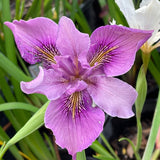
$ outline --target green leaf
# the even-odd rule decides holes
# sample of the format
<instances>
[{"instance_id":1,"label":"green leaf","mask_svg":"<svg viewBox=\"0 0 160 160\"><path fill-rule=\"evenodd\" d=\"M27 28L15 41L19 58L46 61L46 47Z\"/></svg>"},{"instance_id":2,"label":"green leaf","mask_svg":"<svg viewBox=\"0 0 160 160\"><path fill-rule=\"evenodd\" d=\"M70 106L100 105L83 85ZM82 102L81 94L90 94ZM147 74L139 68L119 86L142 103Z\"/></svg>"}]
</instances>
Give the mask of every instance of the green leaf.
<instances>
[{"instance_id":1,"label":"green leaf","mask_svg":"<svg viewBox=\"0 0 160 160\"><path fill-rule=\"evenodd\" d=\"M42 106L43 107L39 109L28 121L15 135L13 138L11 138L5 146L1 153L0 154L0 159L2 158L4 154L10 146L11 146L19 141L25 137L29 135L39 128L44 124L44 115L47 107L49 103L49 100L47 103Z\"/></svg>"},{"instance_id":2,"label":"green leaf","mask_svg":"<svg viewBox=\"0 0 160 160\"><path fill-rule=\"evenodd\" d=\"M5 146L5 142L9 140L9 137L6 133L2 128L0 125L0 140L2 140L4 142L0 149L0 153L4 148ZM16 146L14 145L9 149L14 157L18 160L24 160L21 155L20 155Z\"/></svg>"},{"instance_id":3,"label":"green leaf","mask_svg":"<svg viewBox=\"0 0 160 160\"><path fill-rule=\"evenodd\" d=\"M0 111L4 111L9 110L18 109L25 110L33 112L37 112L38 110L39 109L35 107L30 104L28 104L20 102L10 102L8 103L0 104Z\"/></svg>"},{"instance_id":4,"label":"green leaf","mask_svg":"<svg viewBox=\"0 0 160 160\"><path fill-rule=\"evenodd\" d=\"M124 138L120 138L119 141L120 142L124 140L128 141L130 144L134 152L135 152L136 148L135 150L135 146L131 140L127 138L123 137Z\"/></svg>"},{"instance_id":5,"label":"green leaf","mask_svg":"<svg viewBox=\"0 0 160 160\"><path fill-rule=\"evenodd\" d=\"M159 116L160 112L160 89L159 91L158 100L157 102L155 111L152 123L152 125L150 133L148 140L147 145L145 149L144 154L142 160L150 160L155 144L156 138L160 124L160 114Z\"/></svg>"},{"instance_id":6,"label":"green leaf","mask_svg":"<svg viewBox=\"0 0 160 160\"><path fill-rule=\"evenodd\" d=\"M155 80L158 85L159 87L160 85L160 70L158 70L158 69L153 62L152 59L150 59L148 67L150 72L154 78Z\"/></svg>"},{"instance_id":7,"label":"green leaf","mask_svg":"<svg viewBox=\"0 0 160 160\"><path fill-rule=\"evenodd\" d=\"M78 2L79 1L76 0L72 1L72 8L70 17L72 20L73 22L75 19L75 15L77 11L78 3Z\"/></svg>"},{"instance_id":8,"label":"green leaf","mask_svg":"<svg viewBox=\"0 0 160 160\"><path fill-rule=\"evenodd\" d=\"M106 156L104 157L113 158L113 156L100 144L97 140L95 141L94 141L90 147L95 151L100 154Z\"/></svg>"},{"instance_id":9,"label":"green leaf","mask_svg":"<svg viewBox=\"0 0 160 160\"><path fill-rule=\"evenodd\" d=\"M102 160L115 160L117 159L107 157L103 155L95 155L97 156L93 155L94 158Z\"/></svg>"},{"instance_id":10,"label":"green leaf","mask_svg":"<svg viewBox=\"0 0 160 160\"><path fill-rule=\"evenodd\" d=\"M116 154L111 146L103 134L101 132L100 136L108 149L117 160L119 160L119 158Z\"/></svg>"},{"instance_id":11,"label":"green leaf","mask_svg":"<svg viewBox=\"0 0 160 160\"><path fill-rule=\"evenodd\" d=\"M20 3L21 1L20 0L16 0L16 8L15 17L18 21L19 20L19 16L20 8Z\"/></svg>"},{"instance_id":12,"label":"green leaf","mask_svg":"<svg viewBox=\"0 0 160 160\"><path fill-rule=\"evenodd\" d=\"M4 69L3 70L7 72L8 74L19 82L24 81L30 81L33 79L30 77L25 75L20 68L13 63L5 56L0 52L0 67ZM44 95L36 94L38 97L39 98L43 101L41 102L46 102L47 99L46 98Z\"/></svg>"},{"instance_id":13,"label":"green leaf","mask_svg":"<svg viewBox=\"0 0 160 160\"><path fill-rule=\"evenodd\" d=\"M116 20L117 24L121 24L125 26L129 26L128 25L125 18L121 12L119 8L115 2L114 0L107 0L108 5L109 9L109 13L113 20L113 18Z\"/></svg>"},{"instance_id":14,"label":"green leaf","mask_svg":"<svg viewBox=\"0 0 160 160\"><path fill-rule=\"evenodd\" d=\"M136 89L138 93L138 96L135 103L136 112L137 128L137 139L136 150L137 154L141 145L142 137L142 130L141 117L141 113L146 99L147 91L147 84L146 77L145 73L144 66L142 65L139 72L136 84Z\"/></svg>"},{"instance_id":15,"label":"green leaf","mask_svg":"<svg viewBox=\"0 0 160 160\"><path fill-rule=\"evenodd\" d=\"M15 51L15 45L12 32L11 31L6 25L3 25L4 34L5 40L5 48L7 57L15 64L17 64L17 61ZM3 22L7 21L11 21L10 3L10 1L8 0L2 0L2 5L3 5L2 9L3 17L2 15L2 20Z\"/></svg>"},{"instance_id":16,"label":"green leaf","mask_svg":"<svg viewBox=\"0 0 160 160\"><path fill-rule=\"evenodd\" d=\"M25 0L16 0L16 10L15 19L19 20L23 17L22 16L24 9Z\"/></svg>"},{"instance_id":17,"label":"green leaf","mask_svg":"<svg viewBox=\"0 0 160 160\"><path fill-rule=\"evenodd\" d=\"M159 72L160 70L160 62L159 64L160 60L160 55L158 50L154 49L151 54L151 58L155 65L158 70Z\"/></svg>"},{"instance_id":18,"label":"green leaf","mask_svg":"<svg viewBox=\"0 0 160 160\"><path fill-rule=\"evenodd\" d=\"M144 70L143 65L142 65L139 72L136 84L136 89L138 93L138 96L135 103L136 111L136 116L139 116L140 117L146 98L147 92L147 83L145 74Z\"/></svg>"},{"instance_id":19,"label":"green leaf","mask_svg":"<svg viewBox=\"0 0 160 160\"><path fill-rule=\"evenodd\" d=\"M55 0L55 11L57 15L58 16L54 18L56 18L55 21L58 22L59 21L59 17L60 13L59 14L60 10L60 0Z\"/></svg>"},{"instance_id":20,"label":"green leaf","mask_svg":"<svg viewBox=\"0 0 160 160\"><path fill-rule=\"evenodd\" d=\"M24 19L27 20L31 17L34 18L40 16L41 6L42 0L33 0L32 4L27 13L27 14Z\"/></svg>"},{"instance_id":21,"label":"green leaf","mask_svg":"<svg viewBox=\"0 0 160 160\"><path fill-rule=\"evenodd\" d=\"M0 88L3 93L5 99L10 102L12 101L16 101L16 100L11 90L11 88L7 82L5 76L6 78L6 75L4 71L0 68Z\"/></svg>"},{"instance_id":22,"label":"green leaf","mask_svg":"<svg viewBox=\"0 0 160 160\"><path fill-rule=\"evenodd\" d=\"M27 76L23 73L21 69L20 69L12 62L0 52L0 67L4 69L7 73L19 82L23 80L24 81L28 81L32 80L32 78Z\"/></svg>"},{"instance_id":23,"label":"green leaf","mask_svg":"<svg viewBox=\"0 0 160 160\"><path fill-rule=\"evenodd\" d=\"M76 156L77 160L86 160L86 157L84 149L82 152L78 152Z\"/></svg>"},{"instance_id":24,"label":"green leaf","mask_svg":"<svg viewBox=\"0 0 160 160\"><path fill-rule=\"evenodd\" d=\"M75 19L81 28L81 31L86 33L91 34L91 29L83 13L79 7L78 5L77 10L79 10L75 13L74 17L75 15ZM69 2L66 1L66 8L71 12L72 11L72 7Z\"/></svg>"},{"instance_id":25,"label":"green leaf","mask_svg":"<svg viewBox=\"0 0 160 160\"><path fill-rule=\"evenodd\" d=\"M120 138L119 141L125 140L129 142L134 152L136 159L137 160L141 160L141 158L137 151L136 150L135 146L131 140L127 138L123 137L124 138Z\"/></svg>"},{"instance_id":26,"label":"green leaf","mask_svg":"<svg viewBox=\"0 0 160 160\"><path fill-rule=\"evenodd\" d=\"M44 133L44 136L46 140L51 151L52 155L54 159L55 160L57 160L57 158L55 150L52 143L51 143L50 139L47 134Z\"/></svg>"},{"instance_id":27,"label":"green leaf","mask_svg":"<svg viewBox=\"0 0 160 160\"><path fill-rule=\"evenodd\" d=\"M66 15L66 0L62 0L63 8L63 15Z\"/></svg>"}]
</instances>

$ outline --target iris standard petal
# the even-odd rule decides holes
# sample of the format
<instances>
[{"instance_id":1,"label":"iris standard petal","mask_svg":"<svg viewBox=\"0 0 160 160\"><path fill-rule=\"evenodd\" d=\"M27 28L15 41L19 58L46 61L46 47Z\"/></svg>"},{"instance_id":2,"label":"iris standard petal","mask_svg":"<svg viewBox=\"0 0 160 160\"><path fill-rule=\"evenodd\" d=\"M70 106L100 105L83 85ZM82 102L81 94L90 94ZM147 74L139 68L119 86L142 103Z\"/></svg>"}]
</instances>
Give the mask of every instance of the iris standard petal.
<instances>
[{"instance_id":1,"label":"iris standard petal","mask_svg":"<svg viewBox=\"0 0 160 160\"><path fill-rule=\"evenodd\" d=\"M88 86L86 82L82 80L78 80L72 83L70 88L65 92L70 95L71 94L75 92L79 92L87 88L87 86Z\"/></svg>"},{"instance_id":2,"label":"iris standard petal","mask_svg":"<svg viewBox=\"0 0 160 160\"><path fill-rule=\"evenodd\" d=\"M114 78L107 78L104 76L97 76L90 78L90 80L91 82L87 89L89 93L96 105L102 109L108 114L111 116L115 117L116 116L122 118L129 118L134 115L133 111L132 110L132 106L134 103L137 97L137 93L135 89L131 86L124 82L118 79Z\"/></svg>"},{"instance_id":3,"label":"iris standard petal","mask_svg":"<svg viewBox=\"0 0 160 160\"><path fill-rule=\"evenodd\" d=\"M133 2L133 0L115 0L115 1L123 14L125 17L128 23L131 28L138 28L138 27L135 16L135 8Z\"/></svg>"},{"instance_id":4,"label":"iris standard petal","mask_svg":"<svg viewBox=\"0 0 160 160\"><path fill-rule=\"evenodd\" d=\"M90 146L94 140L98 137L101 132L103 128L104 120L105 119L104 114L102 110L96 107L95 108L91 107L92 103L91 99L89 95L86 91L82 91L84 92L75 92L74 95L75 96L71 95L70 96L64 95L58 99L54 101L51 101L46 111L45 116L44 122L46 127L52 130L56 138L56 143L63 148L66 148L69 152L75 159L75 153L80 152ZM73 116L73 106L76 105L75 112L74 119ZM76 99L76 104L75 103L75 97Z\"/></svg>"},{"instance_id":5,"label":"iris standard petal","mask_svg":"<svg viewBox=\"0 0 160 160\"><path fill-rule=\"evenodd\" d=\"M22 91L28 94L36 93L40 93L46 95L49 100L57 99L58 98L68 89L69 89L70 85L68 84L68 80L64 78L63 77L60 72L56 72L55 70L51 69L49 69L47 70L40 67L40 72L36 79L35 79L30 82L21 82L21 87Z\"/></svg>"},{"instance_id":6,"label":"iris standard petal","mask_svg":"<svg viewBox=\"0 0 160 160\"><path fill-rule=\"evenodd\" d=\"M90 66L88 65L84 65L80 63L82 62L79 62L79 59L75 61L73 59L71 56L55 56L55 60L58 65L58 67L61 71L62 70L63 73L66 74L71 77L72 75L72 79L73 81L73 77L78 79L79 78L88 70L90 69Z\"/></svg>"},{"instance_id":7,"label":"iris standard petal","mask_svg":"<svg viewBox=\"0 0 160 160\"><path fill-rule=\"evenodd\" d=\"M142 0L140 4L140 8L144 6L147 6L150 2L152 0Z\"/></svg>"},{"instance_id":8,"label":"iris standard petal","mask_svg":"<svg viewBox=\"0 0 160 160\"><path fill-rule=\"evenodd\" d=\"M152 31L146 31L135 29L131 29L126 27L114 25L108 25L106 26L100 27L93 32L91 36L91 45L87 58L90 64L90 66L94 66L96 65L103 66L105 72L107 76L111 77L113 76L117 76L126 73L132 66L134 62L136 53L137 51L143 44L151 35Z\"/></svg>"},{"instance_id":9,"label":"iris standard petal","mask_svg":"<svg viewBox=\"0 0 160 160\"><path fill-rule=\"evenodd\" d=\"M77 58L81 61L86 61L86 55L88 51L90 44L90 39L88 34L86 34L79 32L76 28L74 24L70 19L66 17L62 17L59 22L59 27L58 36L56 44L57 44L57 48L58 48L62 55L69 55L75 58Z\"/></svg>"},{"instance_id":10,"label":"iris standard petal","mask_svg":"<svg viewBox=\"0 0 160 160\"><path fill-rule=\"evenodd\" d=\"M160 31L159 33L160 25L160 4L159 0L152 0L148 1L143 1L145 2L141 1L144 3L147 3L142 5L144 6L140 8L135 11L135 15L137 23L138 25L139 23L139 28L141 29L150 30L154 30L154 31L151 37L148 41L148 44L151 45L152 45L160 39Z\"/></svg>"},{"instance_id":11,"label":"iris standard petal","mask_svg":"<svg viewBox=\"0 0 160 160\"><path fill-rule=\"evenodd\" d=\"M40 17L26 21L22 20L19 21L15 20L11 23L12 22L5 22L5 26L6 24L12 31L14 35L17 46L20 52L22 57L28 62L32 64L33 64L42 60L52 62L54 62L54 55L55 55L59 54L58 50L55 47L55 42L57 38L58 25L50 19L42 17Z\"/></svg>"}]
</instances>

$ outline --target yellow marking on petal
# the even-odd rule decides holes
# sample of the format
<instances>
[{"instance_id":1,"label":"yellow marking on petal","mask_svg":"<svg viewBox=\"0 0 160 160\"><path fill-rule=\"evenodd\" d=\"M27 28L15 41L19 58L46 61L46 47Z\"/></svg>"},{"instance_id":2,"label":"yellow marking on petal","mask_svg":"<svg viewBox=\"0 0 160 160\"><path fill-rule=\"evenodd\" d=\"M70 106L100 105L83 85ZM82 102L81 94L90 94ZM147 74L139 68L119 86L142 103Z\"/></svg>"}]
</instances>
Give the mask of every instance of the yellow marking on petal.
<instances>
[{"instance_id":1,"label":"yellow marking on petal","mask_svg":"<svg viewBox=\"0 0 160 160\"><path fill-rule=\"evenodd\" d=\"M68 108L69 106L69 110L70 108L72 113L72 118L74 119L76 114L77 113L75 112L80 113L82 109L85 110L84 106L83 105L82 97L81 92L75 92L69 97L69 101L70 101Z\"/></svg>"},{"instance_id":2,"label":"yellow marking on petal","mask_svg":"<svg viewBox=\"0 0 160 160\"><path fill-rule=\"evenodd\" d=\"M115 46L111 48L104 52L102 51L91 60L90 65L91 67L94 66L95 63L101 63L105 55L106 55L110 52L119 47L117 46Z\"/></svg>"},{"instance_id":3,"label":"yellow marking on petal","mask_svg":"<svg viewBox=\"0 0 160 160\"><path fill-rule=\"evenodd\" d=\"M56 61L54 59L54 55L52 54L50 54L46 52L42 49L40 47L36 46L35 48L41 53L45 55L49 61L54 62L52 63L56 63Z\"/></svg>"},{"instance_id":4,"label":"yellow marking on petal","mask_svg":"<svg viewBox=\"0 0 160 160\"><path fill-rule=\"evenodd\" d=\"M76 92L72 94L72 118L75 118L76 106L79 105L79 99L80 93L78 92Z\"/></svg>"}]
</instances>

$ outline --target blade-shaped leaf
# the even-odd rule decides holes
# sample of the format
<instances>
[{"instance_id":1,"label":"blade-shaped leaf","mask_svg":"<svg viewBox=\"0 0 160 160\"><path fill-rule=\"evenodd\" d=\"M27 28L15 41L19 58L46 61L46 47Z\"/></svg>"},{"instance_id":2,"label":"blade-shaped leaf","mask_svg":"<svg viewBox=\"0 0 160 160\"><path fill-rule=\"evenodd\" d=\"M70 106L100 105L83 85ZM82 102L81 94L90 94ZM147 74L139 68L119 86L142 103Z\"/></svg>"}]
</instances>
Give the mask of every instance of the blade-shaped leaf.
<instances>
[{"instance_id":1,"label":"blade-shaped leaf","mask_svg":"<svg viewBox=\"0 0 160 160\"><path fill-rule=\"evenodd\" d=\"M8 148L22 139L32 133L39 128L44 124L44 115L47 107L49 103L49 100L47 103L42 106L43 107L39 109L28 121L15 135L15 136L10 139L0 154L0 159L2 158L4 154L7 150Z\"/></svg>"}]
</instances>

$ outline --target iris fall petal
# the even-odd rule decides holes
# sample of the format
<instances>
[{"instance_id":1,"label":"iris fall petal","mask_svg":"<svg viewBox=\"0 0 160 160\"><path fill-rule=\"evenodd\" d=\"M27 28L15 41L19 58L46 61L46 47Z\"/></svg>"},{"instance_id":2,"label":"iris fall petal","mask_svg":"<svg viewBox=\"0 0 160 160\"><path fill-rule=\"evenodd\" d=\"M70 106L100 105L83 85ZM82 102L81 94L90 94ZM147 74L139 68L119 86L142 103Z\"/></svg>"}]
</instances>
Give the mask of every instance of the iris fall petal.
<instances>
[{"instance_id":1,"label":"iris fall petal","mask_svg":"<svg viewBox=\"0 0 160 160\"><path fill-rule=\"evenodd\" d=\"M69 86L67 82L66 84L66 79L63 79L61 75L61 73L58 73L52 69L47 69L49 70L43 69L41 66L40 68L40 72L38 76L38 77L33 80L29 82L21 82L21 87L22 91L28 94L36 93L40 93L46 95L49 100L57 99L58 98L68 89L69 89L70 85Z\"/></svg>"},{"instance_id":2,"label":"iris fall petal","mask_svg":"<svg viewBox=\"0 0 160 160\"><path fill-rule=\"evenodd\" d=\"M89 84L87 89L93 100L97 106L98 106L111 116L115 117L116 116L122 118L129 118L133 116L134 114L132 110L132 106L134 103L137 97L137 93L135 89L131 86L124 82L118 79L114 78L108 78L100 76L96 76L91 78L92 83L90 85Z\"/></svg>"},{"instance_id":3,"label":"iris fall petal","mask_svg":"<svg viewBox=\"0 0 160 160\"><path fill-rule=\"evenodd\" d=\"M79 102L80 104L79 108L76 109L76 113L74 118L73 119L72 112L72 106L68 105L69 103L70 105L70 100L68 95L64 95L60 98L54 101L51 101L46 111L45 116L45 125L46 127L51 129L56 138L56 143L63 148L66 148L69 152L69 153L75 157L75 154L90 146L94 140L98 137L103 128L104 120L104 114L102 110L96 107L95 108L91 107L92 104L91 99L89 95L86 91L82 91L84 92L81 92L81 98Z\"/></svg>"}]
</instances>

